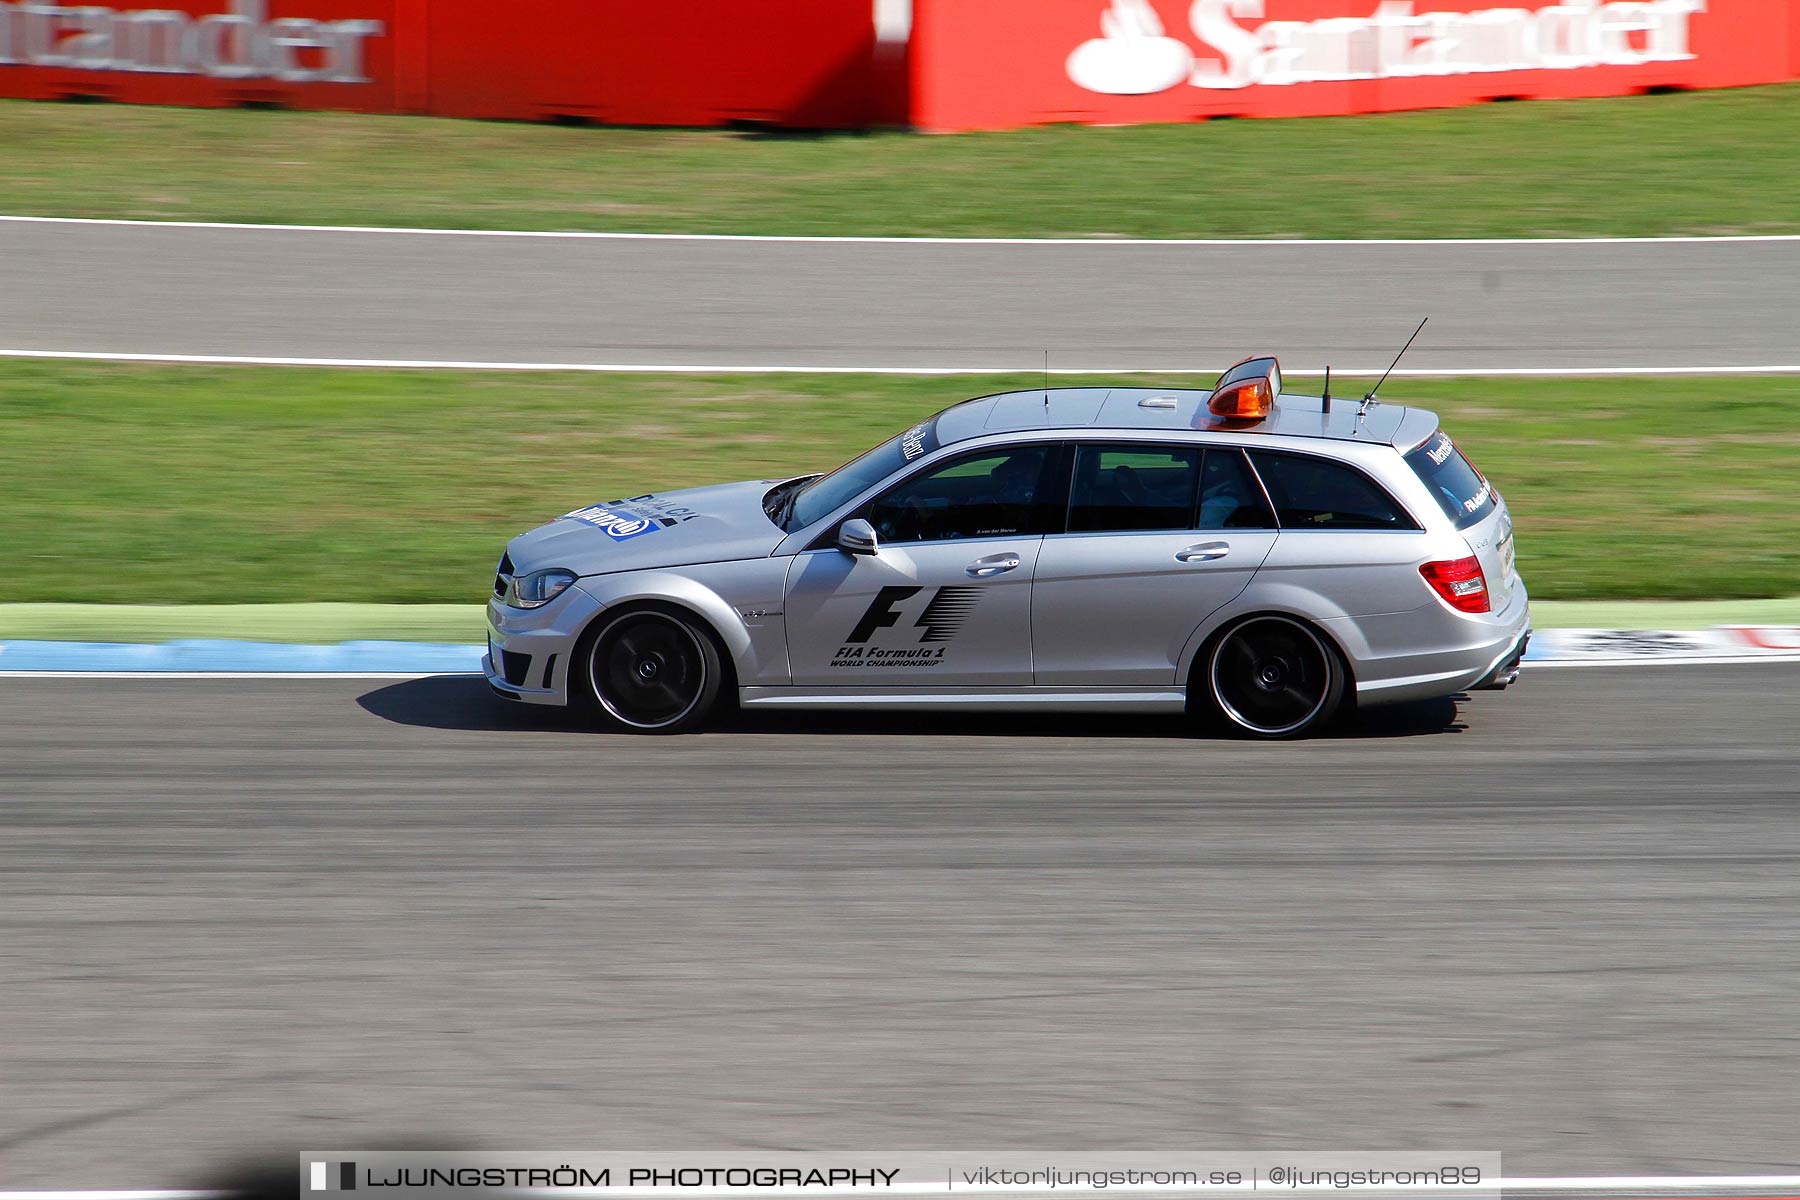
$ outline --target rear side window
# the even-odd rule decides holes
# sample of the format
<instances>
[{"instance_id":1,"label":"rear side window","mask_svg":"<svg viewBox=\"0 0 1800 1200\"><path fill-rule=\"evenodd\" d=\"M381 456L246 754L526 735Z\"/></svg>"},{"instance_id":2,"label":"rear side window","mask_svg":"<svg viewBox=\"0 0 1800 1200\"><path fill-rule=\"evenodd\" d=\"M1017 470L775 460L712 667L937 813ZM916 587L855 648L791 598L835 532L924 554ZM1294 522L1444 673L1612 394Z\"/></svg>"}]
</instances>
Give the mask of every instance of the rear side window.
<instances>
[{"instance_id":1,"label":"rear side window","mask_svg":"<svg viewBox=\"0 0 1800 1200\"><path fill-rule=\"evenodd\" d=\"M1240 451L1212 449L1207 451L1202 475L1200 499L1196 528L1203 530L1251 529L1273 529L1277 526L1262 491Z\"/></svg>"},{"instance_id":2,"label":"rear side window","mask_svg":"<svg viewBox=\"0 0 1800 1200\"><path fill-rule=\"evenodd\" d=\"M1253 451L1248 454L1268 491L1283 529L1369 530L1413 530L1419 527L1387 493L1356 469L1343 464L1309 456Z\"/></svg>"},{"instance_id":3,"label":"rear side window","mask_svg":"<svg viewBox=\"0 0 1800 1200\"><path fill-rule=\"evenodd\" d=\"M1182 530L1190 528L1202 455L1200 448L1084 445L1078 448L1070 500L1068 527L1069 532Z\"/></svg>"},{"instance_id":4,"label":"rear side window","mask_svg":"<svg viewBox=\"0 0 1800 1200\"><path fill-rule=\"evenodd\" d=\"M1468 461L1445 433L1440 431L1420 447L1405 456L1405 460L1431 492L1446 515L1461 529L1477 523L1496 507L1496 498L1490 485Z\"/></svg>"}]
</instances>

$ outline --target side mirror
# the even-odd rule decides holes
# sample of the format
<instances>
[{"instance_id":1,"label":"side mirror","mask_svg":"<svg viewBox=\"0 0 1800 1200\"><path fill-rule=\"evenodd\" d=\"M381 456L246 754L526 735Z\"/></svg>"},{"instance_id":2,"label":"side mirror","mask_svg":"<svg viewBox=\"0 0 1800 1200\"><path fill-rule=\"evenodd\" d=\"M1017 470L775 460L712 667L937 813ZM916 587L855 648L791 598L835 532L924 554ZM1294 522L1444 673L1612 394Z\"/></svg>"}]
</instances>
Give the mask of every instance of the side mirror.
<instances>
[{"instance_id":1,"label":"side mirror","mask_svg":"<svg viewBox=\"0 0 1800 1200\"><path fill-rule=\"evenodd\" d=\"M842 552L853 555L875 555L879 553L878 539L875 531L868 521L859 518L845 521L839 528L837 536L837 546Z\"/></svg>"}]
</instances>

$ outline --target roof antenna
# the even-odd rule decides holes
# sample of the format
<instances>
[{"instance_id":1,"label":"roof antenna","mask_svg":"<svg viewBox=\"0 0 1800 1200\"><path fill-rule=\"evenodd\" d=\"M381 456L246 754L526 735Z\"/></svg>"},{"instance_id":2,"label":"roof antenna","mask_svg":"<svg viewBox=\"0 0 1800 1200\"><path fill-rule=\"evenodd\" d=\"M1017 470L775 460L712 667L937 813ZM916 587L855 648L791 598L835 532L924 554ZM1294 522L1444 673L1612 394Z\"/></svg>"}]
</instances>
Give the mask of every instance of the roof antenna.
<instances>
[{"instance_id":1,"label":"roof antenna","mask_svg":"<svg viewBox=\"0 0 1800 1200\"><path fill-rule=\"evenodd\" d=\"M1328 363L1325 370L1325 379L1322 397L1322 413L1326 414L1330 413L1331 397L1330 389L1331 373L1331 368Z\"/></svg>"},{"instance_id":2,"label":"roof antenna","mask_svg":"<svg viewBox=\"0 0 1800 1200\"><path fill-rule=\"evenodd\" d=\"M1369 407L1378 401L1377 391L1385 382L1430 318L1426 317L1405 344L1393 362L1374 387L1365 396L1357 414L1359 418L1365 415Z\"/></svg>"},{"instance_id":3,"label":"roof antenna","mask_svg":"<svg viewBox=\"0 0 1800 1200\"><path fill-rule=\"evenodd\" d=\"M1049 352L1046 348L1043 353L1044 357L1043 376L1043 401L1044 407L1047 411L1050 403L1048 383L1049 357Z\"/></svg>"}]
</instances>

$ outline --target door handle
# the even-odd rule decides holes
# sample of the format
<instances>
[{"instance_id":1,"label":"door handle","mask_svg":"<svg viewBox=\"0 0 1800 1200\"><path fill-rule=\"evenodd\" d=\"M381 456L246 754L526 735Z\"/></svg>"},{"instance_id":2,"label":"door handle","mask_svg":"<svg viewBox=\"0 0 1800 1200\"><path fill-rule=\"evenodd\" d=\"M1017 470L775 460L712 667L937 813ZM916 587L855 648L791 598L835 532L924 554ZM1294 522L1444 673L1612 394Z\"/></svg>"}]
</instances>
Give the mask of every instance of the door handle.
<instances>
[{"instance_id":1,"label":"door handle","mask_svg":"<svg viewBox=\"0 0 1800 1200\"><path fill-rule=\"evenodd\" d=\"M1013 570L1022 563L1018 555L1010 553L1003 553L977 560L965 567L966 575L977 578L988 578Z\"/></svg>"},{"instance_id":2,"label":"door handle","mask_svg":"<svg viewBox=\"0 0 1800 1200\"><path fill-rule=\"evenodd\" d=\"M1186 547L1175 554L1176 560L1183 563L1213 561L1225 557L1229 551L1229 545L1224 542L1209 542Z\"/></svg>"}]
</instances>

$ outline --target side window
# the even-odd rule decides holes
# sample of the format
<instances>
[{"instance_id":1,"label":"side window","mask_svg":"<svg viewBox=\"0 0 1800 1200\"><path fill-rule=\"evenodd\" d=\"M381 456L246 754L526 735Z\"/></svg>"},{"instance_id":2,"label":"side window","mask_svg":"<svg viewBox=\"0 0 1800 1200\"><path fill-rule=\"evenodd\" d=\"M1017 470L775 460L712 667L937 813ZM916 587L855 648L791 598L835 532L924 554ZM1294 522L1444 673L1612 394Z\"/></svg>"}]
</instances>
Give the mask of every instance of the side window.
<instances>
[{"instance_id":1,"label":"side window","mask_svg":"<svg viewBox=\"0 0 1800 1200\"><path fill-rule=\"evenodd\" d=\"M1001 449L965 456L911 477L871 503L865 515L883 541L912 542L1043 533L1053 520L1060 525L1062 488L1046 484L1054 461L1067 461L1045 444Z\"/></svg>"},{"instance_id":2,"label":"side window","mask_svg":"<svg viewBox=\"0 0 1800 1200\"><path fill-rule=\"evenodd\" d=\"M1419 528L1391 497L1360 472L1344 464L1309 456L1250 451L1249 456L1275 505L1282 529L1409 530Z\"/></svg>"},{"instance_id":3,"label":"side window","mask_svg":"<svg viewBox=\"0 0 1800 1200\"><path fill-rule=\"evenodd\" d=\"M1275 529L1276 522L1261 488L1247 465L1242 452L1236 450L1212 449L1207 452L1202 474L1198 515L1195 528L1203 530Z\"/></svg>"},{"instance_id":4,"label":"side window","mask_svg":"<svg viewBox=\"0 0 1800 1200\"><path fill-rule=\"evenodd\" d=\"M1068 520L1068 532L1181 530L1189 528L1200 470L1200 448L1113 445L1085 445L1078 448L1071 491Z\"/></svg>"}]
</instances>

